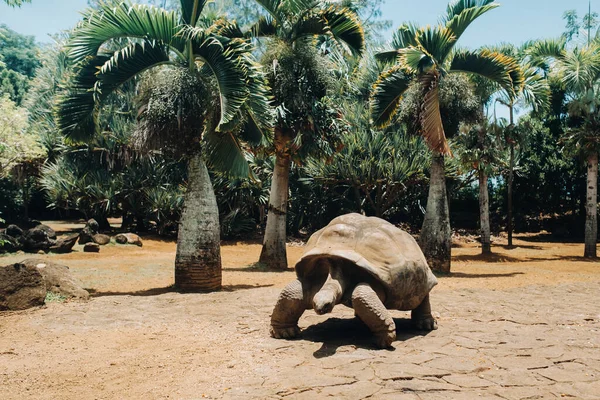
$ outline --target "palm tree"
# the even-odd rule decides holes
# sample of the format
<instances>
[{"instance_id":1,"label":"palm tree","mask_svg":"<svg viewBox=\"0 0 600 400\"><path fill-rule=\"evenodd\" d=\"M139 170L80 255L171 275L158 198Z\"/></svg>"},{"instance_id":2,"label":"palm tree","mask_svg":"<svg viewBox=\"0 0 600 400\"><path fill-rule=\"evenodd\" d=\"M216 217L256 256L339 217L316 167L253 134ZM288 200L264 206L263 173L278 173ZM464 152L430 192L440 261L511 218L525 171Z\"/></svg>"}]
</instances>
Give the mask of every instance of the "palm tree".
<instances>
[{"instance_id":1,"label":"palm tree","mask_svg":"<svg viewBox=\"0 0 600 400\"><path fill-rule=\"evenodd\" d=\"M444 272L450 272L451 234L444 170L444 157L451 154L445 134L440 111L439 84L448 73L463 73L479 75L496 82L508 92L513 93L522 83L522 77L517 64L513 59L499 53L483 50L476 51L458 50L456 46L461 36L471 23L485 13L500 5L491 0L460 0L449 4L443 23L437 26L420 28L412 24L404 24L397 30L391 44L393 48L378 54L378 59L395 64L390 68L382 73L374 87L372 98L372 117L376 126L383 127L392 121L404 94L413 82L419 85L422 95L421 120L421 133L434 153L430 173L430 188L427 208L420 239L420 244L432 268Z\"/></svg>"},{"instance_id":2,"label":"palm tree","mask_svg":"<svg viewBox=\"0 0 600 400\"><path fill-rule=\"evenodd\" d=\"M245 123L244 132L261 141L261 129L268 124L268 108L262 76L250 55L252 48L246 40L222 36L228 31L235 31L237 26L221 21L215 26L201 16L207 0L181 0L181 14L151 6L100 1L97 9L88 9L84 14L84 19L73 32L68 45L70 58L76 66L66 94L60 99L58 109L58 127L70 141L87 141L95 134L98 105L125 83L139 76L149 69L158 68L166 82L148 93L141 111L142 124L140 137L148 142L184 150L187 161L188 184L179 226L175 267L175 284L179 289L187 291L210 291L222 288L218 210L214 192L202 152L203 144L208 143L212 159L239 172L248 169L236 136L232 133L237 125Z\"/></svg>"},{"instance_id":3,"label":"palm tree","mask_svg":"<svg viewBox=\"0 0 600 400\"><path fill-rule=\"evenodd\" d=\"M518 60L524 78L523 85L516 87L514 92L508 92L500 87L496 101L509 108L509 124L505 132L505 141L509 149L509 158L507 190L507 202L508 214L507 218L508 246L513 246L513 223L514 219L513 210L513 191L515 171L515 148L518 143L518 139L515 135L516 131L515 110L518 106L532 108L534 112L539 112L547 108L550 102L550 90L548 82L545 77L536 66L531 63L531 59L527 54L527 49L531 44L527 43L520 48L507 44L489 49L495 51Z\"/></svg>"},{"instance_id":4,"label":"palm tree","mask_svg":"<svg viewBox=\"0 0 600 400\"><path fill-rule=\"evenodd\" d=\"M489 177L493 170L498 157L498 140L503 129L503 120L490 122L484 117L480 123L470 127L459 134L458 139L460 162L464 167L477 173L479 184L480 226L482 254L491 254L491 234L489 204L489 194L488 189Z\"/></svg>"},{"instance_id":5,"label":"palm tree","mask_svg":"<svg viewBox=\"0 0 600 400\"><path fill-rule=\"evenodd\" d=\"M598 38L590 41L585 45L568 48L565 40L549 40L537 42L530 49L528 53L536 59L543 58L556 61L556 70L571 100L569 107L569 114L576 126L570 132L569 142L576 144L586 161L587 167L587 186L584 258L597 258L597 204L598 156L600 149L600 120L597 114L600 106L600 42Z\"/></svg>"},{"instance_id":6,"label":"palm tree","mask_svg":"<svg viewBox=\"0 0 600 400\"><path fill-rule=\"evenodd\" d=\"M250 30L255 38L270 37L263 63L267 70L269 83L272 88L277 115L274 136L274 149L276 160L271 188L266 228L260 262L274 269L287 269L286 245L286 216L288 204L289 176L292 160L300 161L309 155L320 156L332 154L339 138L336 134L339 116L327 99L329 72L327 68L327 60L316 52L314 38L322 38L319 48L326 52L339 52L361 55L364 45L364 35L362 27L355 14L346 8L316 0L255 0L264 8L268 15L259 19Z\"/></svg>"}]
</instances>

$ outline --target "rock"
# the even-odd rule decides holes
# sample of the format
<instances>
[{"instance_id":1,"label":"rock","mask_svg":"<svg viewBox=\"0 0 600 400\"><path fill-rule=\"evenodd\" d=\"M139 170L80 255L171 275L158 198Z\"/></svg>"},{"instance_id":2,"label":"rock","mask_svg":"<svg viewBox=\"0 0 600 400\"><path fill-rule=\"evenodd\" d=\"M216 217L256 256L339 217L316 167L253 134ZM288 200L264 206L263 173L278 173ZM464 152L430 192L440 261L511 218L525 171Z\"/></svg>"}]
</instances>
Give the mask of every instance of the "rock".
<instances>
[{"instance_id":1,"label":"rock","mask_svg":"<svg viewBox=\"0 0 600 400\"><path fill-rule=\"evenodd\" d=\"M105 245L109 243L110 243L110 236L103 234L94 234L92 238L94 243L101 245Z\"/></svg>"},{"instance_id":2,"label":"rock","mask_svg":"<svg viewBox=\"0 0 600 400\"><path fill-rule=\"evenodd\" d=\"M12 253L17 251L21 248L21 244L16 238L5 233L0 233L0 253Z\"/></svg>"},{"instance_id":3,"label":"rock","mask_svg":"<svg viewBox=\"0 0 600 400\"><path fill-rule=\"evenodd\" d=\"M98 234L99 224L93 219L89 219L85 226L82 230L79 235L79 244L84 244L94 242L93 237L94 235Z\"/></svg>"},{"instance_id":4,"label":"rock","mask_svg":"<svg viewBox=\"0 0 600 400\"><path fill-rule=\"evenodd\" d=\"M88 227L93 231L91 232L98 233L99 231L99 226L98 222L94 219L92 218L86 222L86 227Z\"/></svg>"},{"instance_id":5,"label":"rock","mask_svg":"<svg viewBox=\"0 0 600 400\"><path fill-rule=\"evenodd\" d=\"M142 248L143 244L141 239L138 235L131 233L126 233L124 234L120 234L115 236L115 241L119 244L127 244L136 245Z\"/></svg>"},{"instance_id":6,"label":"rock","mask_svg":"<svg viewBox=\"0 0 600 400\"><path fill-rule=\"evenodd\" d=\"M43 250L40 250L36 253L39 255L44 255L47 253Z\"/></svg>"},{"instance_id":7,"label":"rock","mask_svg":"<svg viewBox=\"0 0 600 400\"><path fill-rule=\"evenodd\" d=\"M21 262L21 263L28 267L35 267L41 274L45 283L46 292L51 292L69 298L85 300L89 300L89 293L82 287L82 283L72 275L68 267L49 261L37 259L28 259Z\"/></svg>"},{"instance_id":8,"label":"rock","mask_svg":"<svg viewBox=\"0 0 600 400\"><path fill-rule=\"evenodd\" d=\"M11 224L6 228L5 233L5 234L14 238L19 238L19 237L23 236L24 232L22 229L17 226L18 225Z\"/></svg>"},{"instance_id":9,"label":"rock","mask_svg":"<svg viewBox=\"0 0 600 400\"><path fill-rule=\"evenodd\" d=\"M43 305L46 295L46 286L43 277L37 268L20 263L0 267L0 311L13 310L22 310L33 307Z\"/></svg>"},{"instance_id":10,"label":"rock","mask_svg":"<svg viewBox=\"0 0 600 400\"><path fill-rule=\"evenodd\" d=\"M58 239L55 245L51 246L49 250L54 253L67 253L71 252L79 236L78 234L72 234L70 235L64 236Z\"/></svg>"},{"instance_id":11,"label":"rock","mask_svg":"<svg viewBox=\"0 0 600 400\"><path fill-rule=\"evenodd\" d=\"M46 229L38 227L27 230L24 234L20 239L24 251L35 253L39 251L39 250L48 251L50 247L57 243L56 241L48 237L48 233Z\"/></svg>"},{"instance_id":12,"label":"rock","mask_svg":"<svg viewBox=\"0 0 600 400\"><path fill-rule=\"evenodd\" d=\"M83 250L85 252L93 252L98 253L100 250L100 245L99 245L96 243L91 242L85 244Z\"/></svg>"},{"instance_id":13,"label":"rock","mask_svg":"<svg viewBox=\"0 0 600 400\"><path fill-rule=\"evenodd\" d=\"M48 226L43 224L39 224L34 228L44 230L47 234L48 238L52 239L56 239L57 238L57 234L56 233L52 228Z\"/></svg>"}]
</instances>

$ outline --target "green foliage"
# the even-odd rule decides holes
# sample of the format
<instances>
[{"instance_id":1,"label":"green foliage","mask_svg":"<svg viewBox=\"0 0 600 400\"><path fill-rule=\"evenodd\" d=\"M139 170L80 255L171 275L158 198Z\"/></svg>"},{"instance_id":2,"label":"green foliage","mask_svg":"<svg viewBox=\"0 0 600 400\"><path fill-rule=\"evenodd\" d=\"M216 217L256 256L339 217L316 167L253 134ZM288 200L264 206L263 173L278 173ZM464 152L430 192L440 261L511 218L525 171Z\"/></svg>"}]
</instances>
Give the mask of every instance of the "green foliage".
<instances>
[{"instance_id":1,"label":"green foliage","mask_svg":"<svg viewBox=\"0 0 600 400\"><path fill-rule=\"evenodd\" d=\"M4 177L8 176L13 168L20 163L36 159L43 158L45 154L43 149L36 140L36 137L28 132L28 116L27 111L23 108L17 107L15 103L10 100L6 94L0 100L0 133L0 177Z\"/></svg>"},{"instance_id":2,"label":"green foliage","mask_svg":"<svg viewBox=\"0 0 600 400\"><path fill-rule=\"evenodd\" d=\"M68 299L66 296L48 291L45 298L45 303L63 303L67 301Z\"/></svg>"},{"instance_id":3,"label":"green foliage","mask_svg":"<svg viewBox=\"0 0 600 400\"><path fill-rule=\"evenodd\" d=\"M2 23L0 26L0 61L4 62L7 69L14 71L31 78L35 75L36 69L40 66L39 57L39 50L36 45L34 37L22 35L12 30Z\"/></svg>"}]
</instances>

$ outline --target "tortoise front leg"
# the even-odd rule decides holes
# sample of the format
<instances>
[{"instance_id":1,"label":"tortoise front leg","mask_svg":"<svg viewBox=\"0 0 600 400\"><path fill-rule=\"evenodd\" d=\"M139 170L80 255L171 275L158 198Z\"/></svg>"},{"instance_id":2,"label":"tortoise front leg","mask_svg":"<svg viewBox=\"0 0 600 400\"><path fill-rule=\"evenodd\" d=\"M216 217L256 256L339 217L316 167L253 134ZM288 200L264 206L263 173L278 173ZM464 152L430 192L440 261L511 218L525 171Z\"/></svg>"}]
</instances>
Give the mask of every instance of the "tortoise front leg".
<instances>
[{"instance_id":1,"label":"tortoise front leg","mask_svg":"<svg viewBox=\"0 0 600 400\"><path fill-rule=\"evenodd\" d=\"M437 329L437 323L435 319L431 313L431 308L430 304L429 295L427 295L419 306L411 312L411 319L414 326L419 330L429 331Z\"/></svg>"},{"instance_id":2,"label":"tortoise front leg","mask_svg":"<svg viewBox=\"0 0 600 400\"><path fill-rule=\"evenodd\" d=\"M355 311L356 316L366 324L375 336L375 342L378 347L383 348L388 348L396 338L396 327L390 312L386 309L380 298L370 285L366 283L361 283L356 286L352 293L352 305Z\"/></svg>"},{"instance_id":3,"label":"tortoise front leg","mask_svg":"<svg viewBox=\"0 0 600 400\"><path fill-rule=\"evenodd\" d=\"M299 320L306 308L306 301L304 297L304 284L299 280L295 280L286 286L280 295L272 314L270 332L271 336L278 339L289 339L297 337L300 332L298 325Z\"/></svg>"}]
</instances>

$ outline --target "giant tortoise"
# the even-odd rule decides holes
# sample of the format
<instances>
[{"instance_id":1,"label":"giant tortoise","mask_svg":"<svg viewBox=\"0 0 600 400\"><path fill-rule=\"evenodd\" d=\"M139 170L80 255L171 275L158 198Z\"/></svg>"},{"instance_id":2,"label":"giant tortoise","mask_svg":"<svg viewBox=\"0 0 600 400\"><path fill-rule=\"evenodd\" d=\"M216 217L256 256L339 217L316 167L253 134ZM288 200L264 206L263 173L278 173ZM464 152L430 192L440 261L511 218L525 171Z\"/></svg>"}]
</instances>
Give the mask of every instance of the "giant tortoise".
<instances>
[{"instance_id":1,"label":"giant tortoise","mask_svg":"<svg viewBox=\"0 0 600 400\"><path fill-rule=\"evenodd\" d=\"M375 336L375 343L382 348L389 347L396 338L396 327L388 309L408 311L412 309L411 318L417 330L437 330L437 324L431 313L429 293L438 281L432 273L420 248L412 236L382 219L355 214L347 214L334 219L329 225L312 235L309 240L304 254L295 267L297 278L281 292L271 318L271 335L276 338L295 338L299 333L298 321L305 310L313 308L317 314L330 313L336 304L343 304L354 309L356 316L366 324Z\"/></svg>"}]
</instances>

